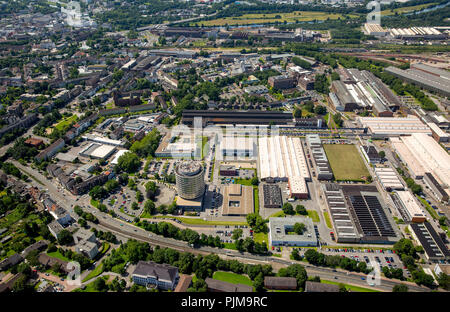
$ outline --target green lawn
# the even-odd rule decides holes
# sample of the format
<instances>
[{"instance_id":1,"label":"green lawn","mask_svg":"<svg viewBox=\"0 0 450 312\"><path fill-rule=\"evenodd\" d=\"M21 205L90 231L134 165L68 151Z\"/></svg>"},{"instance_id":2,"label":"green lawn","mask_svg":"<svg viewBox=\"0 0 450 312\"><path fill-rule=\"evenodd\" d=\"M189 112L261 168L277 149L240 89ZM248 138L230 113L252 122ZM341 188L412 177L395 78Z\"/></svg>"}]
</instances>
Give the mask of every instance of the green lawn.
<instances>
[{"instance_id":1,"label":"green lawn","mask_svg":"<svg viewBox=\"0 0 450 312\"><path fill-rule=\"evenodd\" d=\"M251 180L249 179L236 179L235 182L236 184L240 184L248 186L254 186L251 184Z\"/></svg>"},{"instance_id":2,"label":"green lawn","mask_svg":"<svg viewBox=\"0 0 450 312\"><path fill-rule=\"evenodd\" d=\"M344 284L347 289L351 291L358 292L380 292L380 291L362 287L345 284ZM327 284L331 284L338 285L341 283L332 281L325 280L321 280L321 283Z\"/></svg>"},{"instance_id":3,"label":"green lawn","mask_svg":"<svg viewBox=\"0 0 450 312\"><path fill-rule=\"evenodd\" d=\"M162 216L151 216L151 218L165 218L176 219L181 221L184 223L189 224L210 225L247 225L247 223L246 222L228 221L209 221L197 218L186 218L182 217Z\"/></svg>"},{"instance_id":4,"label":"green lawn","mask_svg":"<svg viewBox=\"0 0 450 312\"><path fill-rule=\"evenodd\" d=\"M259 191L257 187L254 187L253 191L254 197L254 209L255 213L259 214Z\"/></svg>"},{"instance_id":5,"label":"green lawn","mask_svg":"<svg viewBox=\"0 0 450 312\"><path fill-rule=\"evenodd\" d=\"M254 240L256 242L261 243L265 242L268 248L268 235L269 234L260 232L261 233L254 233L253 241Z\"/></svg>"},{"instance_id":6,"label":"green lawn","mask_svg":"<svg viewBox=\"0 0 450 312\"><path fill-rule=\"evenodd\" d=\"M277 212L276 212L270 215L269 218L276 217L285 217L285 215L283 211L282 210Z\"/></svg>"},{"instance_id":7,"label":"green lawn","mask_svg":"<svg viewBox=\"0 0 450 312\"><path fill-rule=\"evenodd\" d=\"M307 210L308 216L309 217L311 218L313 222L320 222L320 218L318 214L315 210ZM284 217L286 216L284 212L282 210L277 212L276 212L269 216L269 218L276 217ZM300 214L296 214L295 216L301 216Z\"/></svg>"},{"instance_id":8,"label":"green lawn","mask_svg":"<svg viewBox=\"0 0 450 312\"><path fill-rule=\"evenodd\" d=\"M326 210L325 212L323 212L324 217L326 222L327 227L331 229L332 227L332 225L329 214Z\"/></svg>"},{"instance_id":9,"label":"green lawn","mask_svg":"<svg viewBox=\"0 0 450 312\"><path fill-rule=\"evenodd\" d=\"M224 248L226 249L237 250L235 244L236 243L224 243Z\"/></svg>"},{"instance_id":10,"label":"green lawn","mask_svg":"<svg viewBox=\"0 0 450 312\"><path fill-rule=\"evenodd\" d=\"M312 220L314 222L320 222L320 218L318 214L315 210L307 210L308 215Z\"/></svg>"},{"instance_id":11,"label":"green lawn","mask_svg":"<svg viewBox=\"0 0 450 312\"><path fill-rule=\"evenodd\" d=\"M343 180L362 181L366 177L370 175L355 145L345 144L324 144L323 147L326 153L328 159L336 181Z\"/></svg>"},{"instance_id":12,"label":"green lawn","mask_svg":"<svg viewBox=\"0 0 450 312\"><path fill-rule=\"evenodd\" d=\"M52 257L60 259L64 261L70 262L70 258L69 260L68 258L63 256L59 251L55 251L55 252L48 253L46 254Z\"/></svg>"},{"instance_id":13,"label":"green lawn","mask_svg":"<svg viewBox=\"0 0 450 312\"><path fill-rule=\"evenodd\" d=\"M214 279L231 283L236 284L242 284L246 285L253 286L253 284L251 280L246 276L230 272L216 271L213 275L213 279Z\"/></svg>"},{"instance_id":14,"label":"green lawn","mask_svg":"<svg viewBox=\"0 0 450 312\"><path fill-rule=\"evenodd\" d=\"M77 121L78 119L79 118L75 115L70 116L72 117L66 118L64 119L54 127L60 131L61 131L66 127L72 123Z\"/></svg>"},{"instance_id":15,"label":"green lawn","mask_svg":"<svg viewBox=\"0 0 450 312\"><path fill-rule=\"evenodd\" d=\"M439 217L432 207L429 205L427 201L419 196L416 195L416 196L421 203L425 206L426 210L430 213L434 220L435 219L439 219Z\"/></svg>"},{"instance_id":16,"label":"green lawn","mask_svg":"<svg viewBox=\"0 0 450 312\"><path fill-rule=\"evenodd\" d=\"M86 276L82 281L83 283L99 275L103 272L103 263L102 263L99 265Z\"/></svg>"},{"instance_id":17,"label":"green lawn","mask_svg":"<svg viewBox=\"0 0 450 312\"><path fill-rule=\"evenodd\" d=\"M273 23L277 22L281 23L288 22L301 22L317 20L338 19L338 18L345 19L344 15L337 13L333 13L310 11L294 11L296 12L282 13L271 13L261 14L257 13L253 14L245 14L238 16L219 18L212 20L208 20L196 22L192 22L191 25L217 26L232 25L241 25L256 24ZM353 18L358 16L350 13L349 17Z\"/></svg>"},{"instance_id":18,"label":"green lawn","mask_svg":"<svg viewBox=\"0 0 450 312\"><path fill-rule=\"evenodd\" d=\"M78 288L72 291L75 292L98 292L94 287L94 282L96 281L90 282L92 283L87 284L85 289ZM105 282L109 279L109 275L107 275L100 277L102 278L106 281Z\"/></svg>"}]
</instances>

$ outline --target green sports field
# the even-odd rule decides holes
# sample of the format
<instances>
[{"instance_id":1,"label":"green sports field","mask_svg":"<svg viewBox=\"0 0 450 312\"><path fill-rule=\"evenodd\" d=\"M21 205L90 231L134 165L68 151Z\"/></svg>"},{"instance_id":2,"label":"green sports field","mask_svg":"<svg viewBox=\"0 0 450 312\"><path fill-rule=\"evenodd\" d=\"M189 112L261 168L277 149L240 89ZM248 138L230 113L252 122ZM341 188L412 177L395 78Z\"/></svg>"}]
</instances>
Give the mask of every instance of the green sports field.
<instances>
[{"instance_id":1,"label":"green sports field","mask_svg":"<svg viewBox=\"0 0 450 312\"><path fill-rule=\"evenodd\" d=\"M365 177L369 176L369 173L355 145L345 144L324 144L323 147L326 153L328 159L335 178L338 181L353 181L364 180Z\"/></svg>"}]
</instances>

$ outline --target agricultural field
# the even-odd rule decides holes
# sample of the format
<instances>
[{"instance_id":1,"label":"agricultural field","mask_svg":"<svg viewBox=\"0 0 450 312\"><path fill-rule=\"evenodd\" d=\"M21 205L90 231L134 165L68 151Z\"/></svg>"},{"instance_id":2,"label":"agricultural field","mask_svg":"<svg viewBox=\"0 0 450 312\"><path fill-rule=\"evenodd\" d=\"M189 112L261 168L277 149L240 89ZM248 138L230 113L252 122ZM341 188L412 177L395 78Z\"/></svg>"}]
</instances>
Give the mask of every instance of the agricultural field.
<instances>
[{"instance_id":1,"label":"agricultural field","mask_svg":"<svg viewBox=\"0 0 450 312\"><path fill-rule=\"evenodd\" d=\"M359 181L364 180L365 177L369 176L369 173L355 145L341 144L324 144L323 147L328 159L335 178L338 181Z\"/></svg>"},{"instance_id":2,"label":"agricultural field","mask_svg":"<svg viewBox=\"0 0 450 312\"><path fill-rule=\"evenodd\" d=\"M424 4L418 5L392 9L394 10L385 10L381 11L381 15L387 16L388 15L393 15L397 13L399 14L408 13L416 11L419 11L425 8L437 5L439 3L428 3Z\"/></svg>"},{"instance_id":3,"label":"agricultural field","mask_svg":"<svg viewBox=\"0 0 450 312\"><path fill-rule=\"evenodd\" d=\"M358 17L355 15L347 15L332 13L306 11L297 11L289 13L282 13L260 14L246 14L236 17L229 17L214 19L214 20L195 22L191 25L217 26L232 25L238 25L261 24L280 22L281 23L287 22L288 23L302 22L315 21L313 20L321 21L329 19L345 19L346 17L353 18Z\"/></svg>"}]
</instances>

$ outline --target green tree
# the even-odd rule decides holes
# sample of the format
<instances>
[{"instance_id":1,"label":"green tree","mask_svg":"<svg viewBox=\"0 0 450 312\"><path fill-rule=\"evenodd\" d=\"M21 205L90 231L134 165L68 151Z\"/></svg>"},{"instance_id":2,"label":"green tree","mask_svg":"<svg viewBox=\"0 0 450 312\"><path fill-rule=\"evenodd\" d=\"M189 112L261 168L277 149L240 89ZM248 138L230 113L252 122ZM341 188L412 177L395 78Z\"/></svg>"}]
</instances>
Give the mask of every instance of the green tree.
<instances>
[{"instance_id":1,"label":"green tree","mask_svg":"<svg viewBox=\"0 0 450 312\"><path fill-rule=\"evenodd\" d=\"M306 208L302 205L297 205L295 209L296 213L302 215L306 215L308 214Z\"/></svg>"},{"instance_id":2,"label":"green tree","mask_svg":"<svg viewBox=\"0 0 450 312\"><path fill-rule=\"evenodd\" d=\"M296 234L298 235L302 235L303 233L306 229L306 225L303 223L299 223L297 221L294 225L293 229Z\"/></svg>"},{"instance_id":3,"label":"green tree","mask_svg":"<svg viewBox=\"0 0 450 312\"><path fill-rule=\"evenodd\" d=\"M256 291L259 292L263 291L264 287L264 277L262 272L256 276L254 280L253 285L254 286Z\"/></svg>"},{"instance_id":4,"label":"green tree","mask_svg":"<svg viewBox=\"0 0 450 312\"><path fill-rule=\"evenodd\" d=\"M302 116L302 110L298 107L296 106L294 109L293 114L294 118L301 118Z\"/></svg>"},{"instance_id":5,"label":"green tree","mask_svg":"<svg viewBox=\"0 0 450 312\"><path fill-rule=\"evenodd\" d=\"M128 152L119 157L118 162L118 166L123 170L128 173L132 173L137 171L140 166L141 162L139 158L135 153L131 152Z\"/></svg>"},{"instance_id":6,"label":"green tree","mask_svg":"<svg viewBox=\"0 0 450 312\"><path fill-rule=\"evenodd\" d=\"M236 240L242 237L243 231L242 229L236 229L233 231L232 238L234 240Z\"/></svg>"},{"instance_id":7,"label":"green tree","mask_svg":"<svg viewBox=\"0 0 450 312\"><path fill-rule=\"evenodd\" d=\"M68 230L64 229L59 233L58 238L58 243L61 245L68 245L72 243L73 241L73 237L72 235Z\"/></svg>"},{"instance_id":8,"label":"green tree","mask_svg":"<svg viewBox=\"0 0 450 312\"><path fill-rule=\"evenodd\" d=\"M408 286L404 284L398 284L393 286L392 292L408 292Z\"/></svg>"},{"instance_id":9,"label":"green tree","mask_svg":"<svg viewBox=\"0 0 450 312\"><path fill-rule=\"evenodd\" d=\"M289 203L285 203L282 208L282 210L285 214L290 215L294 215L295 213L295 212L292 205Z\"/></svg>"}]
</instances>

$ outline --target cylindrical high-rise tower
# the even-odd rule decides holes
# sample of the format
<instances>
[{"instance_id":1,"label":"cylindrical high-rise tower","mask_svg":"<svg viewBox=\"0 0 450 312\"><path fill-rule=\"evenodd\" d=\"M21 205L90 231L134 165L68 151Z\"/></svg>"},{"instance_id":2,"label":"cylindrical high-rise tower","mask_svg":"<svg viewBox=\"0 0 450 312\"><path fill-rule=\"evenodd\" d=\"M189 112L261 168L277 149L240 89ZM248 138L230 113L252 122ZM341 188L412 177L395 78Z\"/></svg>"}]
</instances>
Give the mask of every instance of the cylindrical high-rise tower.
<instances>
[{"instance_id":1,"label":"cylindrical high-rise tower","mask_svg":"<svg viewBox=\"0 0 450 312\"><path fill-rule=\"evenodd\" d=\"M190 161L183 161L182 163L178 164L175 170L177 192L180 197L188 200L197 198L203 195L205 188L204 175L204 171L203 167L200 162Z\"/></svg>"}]
</instances>

